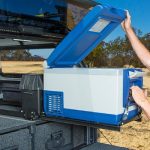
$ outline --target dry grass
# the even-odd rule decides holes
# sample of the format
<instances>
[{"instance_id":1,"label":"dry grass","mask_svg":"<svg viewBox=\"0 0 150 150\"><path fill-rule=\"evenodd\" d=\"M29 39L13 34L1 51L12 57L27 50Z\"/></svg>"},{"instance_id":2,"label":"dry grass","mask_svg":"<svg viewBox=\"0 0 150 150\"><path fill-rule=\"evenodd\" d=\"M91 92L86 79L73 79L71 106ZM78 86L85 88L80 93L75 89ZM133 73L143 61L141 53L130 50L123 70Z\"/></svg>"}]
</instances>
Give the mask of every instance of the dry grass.
<instances>
[{"instance_id":1,"label":"dry grass","mask_svg":"<svg viewBox=\"0 0 150 150\"><path fill-rule=\"evenodd\" d=\"M119 132L115 131L101 130L103 133L109 140L112 144L113 145L117 146L124 147L131 149L138 150L150 150L150 121L143 119L142 122L131 122L128 124L123 126L121 131ZM109 144L107 140L101 135L100 141L101 143L105 143Z\"/></svg>"},{"instance_id":2,"label":"dry grass","mask_svg":"<svg viewBox=\"0 0 150 150\"><path fill-rule=\"evenodd\" d=\"M43 61L1 61L0 67L2 68L2 72L4 73L15 74L31 74L29 73L33 74L31 73L39 74L43 74Z\"/></svg>"}]
</instances>

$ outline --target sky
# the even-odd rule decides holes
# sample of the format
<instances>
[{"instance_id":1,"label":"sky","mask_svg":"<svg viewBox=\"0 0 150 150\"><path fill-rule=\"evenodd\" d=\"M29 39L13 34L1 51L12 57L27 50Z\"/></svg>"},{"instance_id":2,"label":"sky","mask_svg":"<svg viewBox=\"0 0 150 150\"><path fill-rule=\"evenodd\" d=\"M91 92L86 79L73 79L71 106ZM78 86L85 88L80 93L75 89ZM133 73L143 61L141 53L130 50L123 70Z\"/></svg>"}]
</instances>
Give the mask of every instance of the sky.
<instances>
[{"instance_id":1,"label":"sky","mask_svg":"<svg viewBox=\"0 0 150 150\"><path fill-rule=\"evenodd\" d=\"M132 26L137 29L139 29L144 33L142 34L150 33L150 0L96 0L103 4L105 4L118 8L125 9L129 10L131 16L132 22ZM124 36L125 33L123 32L121 27L119 26L118 28L114 30L115 31L111 33L106 40L107 41L112 40L118 37L119 36Z\"/></svg>"},{"instance_id":2,"label":"sky","mask_svg":"<svg viewBox=\"0 0 150 150\"><path fill-rule=\"evenodd\" d=\"M129 10L131 16L132 22L132 26L137 29L139 29L141 30L143 34L150 33L150 0L96 0L103 4L109 5L118 8L125 9ZM118 26L105 40L106 42L110 42L108 41L113 40L119 36L123 37L125 34L121 27L122 26ZM49 50L42 51L42 56L46 58L49 54L50 53ZM38 49L35 53L35 51L32 51L32 54L41 55L41 53Z\"/></svg>"}]
</instances>

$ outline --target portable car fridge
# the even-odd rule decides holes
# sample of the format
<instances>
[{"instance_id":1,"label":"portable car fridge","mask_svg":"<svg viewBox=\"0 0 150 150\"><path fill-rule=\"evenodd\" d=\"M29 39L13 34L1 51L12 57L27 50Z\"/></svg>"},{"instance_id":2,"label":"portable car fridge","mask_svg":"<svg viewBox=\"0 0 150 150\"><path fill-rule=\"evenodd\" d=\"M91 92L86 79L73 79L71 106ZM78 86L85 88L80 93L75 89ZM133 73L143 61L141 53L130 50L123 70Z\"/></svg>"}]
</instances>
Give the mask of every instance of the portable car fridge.
<instances>
[{"instance_id":1,"label":"portable car fridge","mask_svg":"<svg viewBox=\"0 0 150 150\"><path fill-rule=\"evenodd\" d=\"M128 121L132 119L139 114L140 110L132 99L130 92L130 86L135 85L142 87L143 80L141 76L141 70L133 69L115 69L83 68L79 68L73 67L80 63L102 40L122 22L125 18L125 11L109 7L98 5L91 10L70 33L66 37L57 47L47 60L47 64L49 67L45 69L44 74L44 107L45 113L47 117L55 117L68 118L83 121L91 122L100 124L104 124L113 125L117 126L122 124L122 122Z\"/></svg>"}]
</instances>

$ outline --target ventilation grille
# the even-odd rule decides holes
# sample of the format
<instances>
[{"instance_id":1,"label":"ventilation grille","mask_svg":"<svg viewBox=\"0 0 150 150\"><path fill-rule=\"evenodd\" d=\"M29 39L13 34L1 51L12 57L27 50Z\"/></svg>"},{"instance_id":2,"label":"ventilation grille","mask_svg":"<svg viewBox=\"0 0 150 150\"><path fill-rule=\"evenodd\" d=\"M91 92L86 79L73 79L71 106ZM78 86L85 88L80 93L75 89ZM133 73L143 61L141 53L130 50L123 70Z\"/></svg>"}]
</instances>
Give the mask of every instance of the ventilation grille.
<instances>
[{"instance_id":1,"label":"ventilation grille","mask_svg":"<svg viewBox=\"0 0 150 150\"><path fill-rule=\"evenodd\" d=\"M63 114L63 93L61 92L49 92L46 97L48 98L46 98L47 100L47 110L49 114L58 115Z\"/></svg>"}]
</instances>

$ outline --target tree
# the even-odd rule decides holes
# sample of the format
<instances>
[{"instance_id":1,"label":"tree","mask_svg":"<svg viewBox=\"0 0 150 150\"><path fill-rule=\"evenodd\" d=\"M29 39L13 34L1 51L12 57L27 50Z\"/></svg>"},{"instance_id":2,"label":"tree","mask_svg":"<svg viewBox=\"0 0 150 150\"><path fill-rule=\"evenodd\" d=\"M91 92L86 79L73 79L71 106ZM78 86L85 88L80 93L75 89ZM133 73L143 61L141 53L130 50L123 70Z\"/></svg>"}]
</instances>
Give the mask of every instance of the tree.
<instances>
[{"instance_id":1,"label":"tree","mask_svg":"<svg viewBox=\"0 0 150 150\"><path fill-rule=\"evenodd\" d=\"M41 57L36 55L37 56L32 56L32 54L28 51L30 50L19 49L21 50L1 50L0 53L0 60L5 61L42 61L45 59Z\"/></svg>"},{"instance_id":2,"label":"tree","mask_svg":"<svg viewBox=\"0 0 150 150\"><path fill-rule=\"evenodd\" d=\"M137 67L143 67L143 65L137 57L134 51L133 50L131 45L127 37L126 36L124 37L119 37L114 40L113 40L108 43L103 42L96 48L94 50L85 60L87 64L91 67L122 67L125 65L127 65ZM142 33L140 30L136 30L134 29L137 34L138 37L145 46L149 49L150 49L150 35L149 33L144 35Z\"/></svg>"},{"instance_id":3,"label":"tree","mask_svg":"<svg viewBox=\"0 0 150 150\"><path fill-rule=\"evenodd\" d=\"M88 65L90 67L96 67L103 66L107 66L107 60L106 62L107 58L105 52L105 42L102 42L101 44L94 49L94 51L92 51L92 52L85 60L85 61Z\"/></svg>"},{"instance_id":4,"label":"tree","mask_svg":"<svg viewBox=\"0 0 150 150\"><path fill-rule=\"evenodd\" d=\"M0 52L0 56L1 60L8 60L6 61L11 60L19 61L22 60L24 61L25 60L31 60L32 56L30 52L27 50L1 50Z\"/></svg>"}]
</instances>

